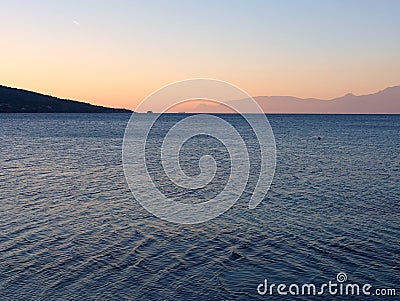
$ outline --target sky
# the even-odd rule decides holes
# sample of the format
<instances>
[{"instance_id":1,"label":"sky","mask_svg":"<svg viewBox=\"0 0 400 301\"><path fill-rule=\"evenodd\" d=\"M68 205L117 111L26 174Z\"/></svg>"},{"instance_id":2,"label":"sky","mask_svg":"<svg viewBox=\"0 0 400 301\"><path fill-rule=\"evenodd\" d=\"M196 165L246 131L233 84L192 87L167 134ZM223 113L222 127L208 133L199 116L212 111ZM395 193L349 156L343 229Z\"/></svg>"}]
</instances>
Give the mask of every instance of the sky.
<instances>
[{"instance_id":1,"label":"sky","mask_svg":"<svg viewBox=\"0 0 400 301\"><path fill-rule=\"evenodd\" d=\"M348 93L365 94L376 92L390 86L400 85L400 1L394 0L270 0L221 0L95 1L0 0L0 85L23 88L63 98L79 100L101 105L134 109L148 95L167 84L190 78L213 78L233 83L253 96L268 95L285 95L331 99Z\"/></svg>"}]
</instances>

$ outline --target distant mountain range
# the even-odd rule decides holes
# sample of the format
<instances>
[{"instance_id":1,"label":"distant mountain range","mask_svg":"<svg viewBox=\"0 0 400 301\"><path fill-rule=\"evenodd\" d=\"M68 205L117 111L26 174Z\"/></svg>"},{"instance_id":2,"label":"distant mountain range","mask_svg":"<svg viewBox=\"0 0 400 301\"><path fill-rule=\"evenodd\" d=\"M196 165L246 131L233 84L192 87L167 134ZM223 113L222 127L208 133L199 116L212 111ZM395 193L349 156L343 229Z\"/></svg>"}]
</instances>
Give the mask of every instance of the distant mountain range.
<instances>
[{"instance_id":1,"label":"distant mountain range","mask_svg":"<svg viewBox=\"0 0 400 301\"><path fill-rule=\"evenodd\" d=\"M259 96L254 98L265 113L278 113L301 114L305 113L324 114L400 114L400 86L393 86L372 94L358 96L351 94L329 100L324 100L313 98L300 98L289 96ZM88 103L58 98L34 92L0 85L0 113L132 113L132 110L114 108L92 105ZM207 103L201 103L192 111L202 113L228 113L233 112L223 105L211 105ZM232 100L227 104L235 105L241 113L255 113L247 110L245 100Z\"/></svg>"},{"instance_id":2,"label":"distant mountain range","mask_svg":"<svg viewBox=\"0 0 400 301\"><path fill-rule=\"evenodd\" d=\"M259 96L254 98L265 113L306 113L325 114L323 113L336 114L400 114L400 86L394 87L390 87L376 93L358 96L351 94L329 100L324 100L312 98L306 98L306 99L288 96ZM210 105L206 103L202 103L196 107L195 112L219 112L221 113L232 112L224 106L220 105ZM241 113L251 113L246 108L244 100L234 100L227 103L239 107Z\"/></svg>"},{"instance_id":3,"label":"distant mountain range","mask_svg":"<svg viewBox=\"0 0 400 301\"><path fill-rule=\"evenodd\" d=\"M101 106L92 105L87 103L64 99L60 99L56 97L45 95L38 93L20 89L3 86L0 85L0 113L131 113L131 110L110 108Z\"/></svg>"}]
</instances>

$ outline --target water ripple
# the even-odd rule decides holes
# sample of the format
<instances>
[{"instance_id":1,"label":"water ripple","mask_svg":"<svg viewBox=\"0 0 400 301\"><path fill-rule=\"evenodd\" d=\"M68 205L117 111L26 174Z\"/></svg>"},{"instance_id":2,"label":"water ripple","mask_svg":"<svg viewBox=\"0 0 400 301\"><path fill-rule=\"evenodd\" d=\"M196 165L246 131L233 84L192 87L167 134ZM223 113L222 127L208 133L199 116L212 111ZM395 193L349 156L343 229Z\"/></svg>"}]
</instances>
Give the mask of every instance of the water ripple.
<instances>
[{"instance_id":1,"label":"water ripple","mask_svg":"<svg viewBox=\"0 0 400 301\"><path fill-rule=\"evenodd\" d=\"M0 115L0 199L2 207L0 215L0 300L257 300L256 286L266 278L276 283L302 283L334 280L338 271L345 271L353 282L370 283L375 287L400 288L400 250L399 197L400 159L399 155L400 116L394 116L361 116L271 116L270 121L276 135L278 158L276 176L266 199L256 210L247 210L245 201L251 189L225 214L205 224L195 226L173 225L153 217L134 200L125 182L121 164L121 148L123 132L129 116L123 115L58 114L16 115ZM173 196L185 199L189 195L177 192L161 181L160 186ZM316 135L324 136L317 142Z\"/></svg>"}]
</instances>

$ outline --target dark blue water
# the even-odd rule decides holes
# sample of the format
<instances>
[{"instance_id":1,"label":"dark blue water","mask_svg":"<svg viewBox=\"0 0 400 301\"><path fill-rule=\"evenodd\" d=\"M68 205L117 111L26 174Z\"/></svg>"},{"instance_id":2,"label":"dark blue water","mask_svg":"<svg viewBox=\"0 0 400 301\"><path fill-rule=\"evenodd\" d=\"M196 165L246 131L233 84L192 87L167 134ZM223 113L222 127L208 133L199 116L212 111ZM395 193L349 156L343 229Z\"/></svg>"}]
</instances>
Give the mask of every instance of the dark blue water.
<instances>
[{"instance_id":1,"label":"dark blue water","mask_svg":"<svg viewBox=\"0 0 400 301\"><path fill-rule=\"evenodd\" d=\"M255 210L248 210L245 196L223 215L206 223L192 226L171 224L152 216L135 201L125 181L122 165L121 146L128 115L76 114L2 114L0 120L0 300L258 300L273 299L279 296L258 296L256 287L265 280L276 283L322 283L335 280L339 272L346 272L350 283L369 284L374 288L397 288L397 297L400 293L400 115L271 115L269 119L275 135L277 151L276 175L266 198ZM223 117L239 127L242 120L232 115ZM163 122L173 124L179 116L165 116ZM211 151L219 147L216 142L209 144Z\"/></svg>"}]
</instances>

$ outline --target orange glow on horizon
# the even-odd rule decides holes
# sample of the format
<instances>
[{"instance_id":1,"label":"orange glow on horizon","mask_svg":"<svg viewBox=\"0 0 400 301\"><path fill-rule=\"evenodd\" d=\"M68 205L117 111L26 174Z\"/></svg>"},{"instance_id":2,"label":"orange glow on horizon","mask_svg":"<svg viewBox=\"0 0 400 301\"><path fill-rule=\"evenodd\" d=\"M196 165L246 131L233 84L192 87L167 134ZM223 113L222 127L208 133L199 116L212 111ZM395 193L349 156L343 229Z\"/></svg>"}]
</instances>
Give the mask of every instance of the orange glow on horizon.
<instances>
[{"instance_id":1,"label":"orange glow on horizon","mask_svg":"<svg viewBox=\"0 0 400 301\"><path fill-rule=\"evenodd\" d=\"M4 13L0 21L3 31L0 58L0 84L109 107L122 107L134 110L139 103L149 95L164 86L173 82L193 78L210 78L229 82L253 96L293 96L303 98L333 99L352 92L357 95L373 93L391 86L400 85L400 41L394 37L399 36L398 4L382 5L378 3L366 5L350 1L344 2L339 5L333 2L317 2L310 5L298 5L296 10L288 9L291 5L279 2L258 1L254 2L238 1L234 4L227 2L188 2L183 5L177 3L125 1L117 4L99 0L94 7L91 3L71 1L46 2L41 5L26 0L23 6L19 1L10 1L0 7ZM215 7L226 10L223 16ZM209 17L205 23L205 14Z\"/></svg>"}]
</instances>

